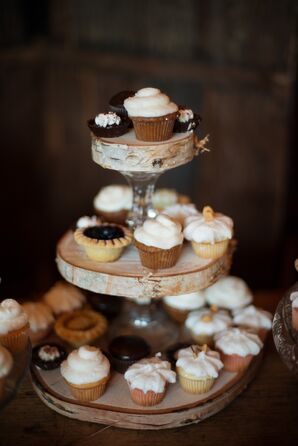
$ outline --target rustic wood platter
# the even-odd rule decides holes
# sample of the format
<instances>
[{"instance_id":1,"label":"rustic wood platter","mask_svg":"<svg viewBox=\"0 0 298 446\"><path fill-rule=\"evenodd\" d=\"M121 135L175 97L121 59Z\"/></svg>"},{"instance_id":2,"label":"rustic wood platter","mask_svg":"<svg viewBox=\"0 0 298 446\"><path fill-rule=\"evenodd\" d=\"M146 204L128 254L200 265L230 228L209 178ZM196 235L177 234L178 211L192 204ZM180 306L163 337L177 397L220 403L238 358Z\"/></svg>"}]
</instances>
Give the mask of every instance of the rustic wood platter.
<instances>
[{"instance_id":1,"label":"rustic wood platter","mask_svg":"<svg viewBox=\"0 0 298 446\"><path fill-rule=\"evenodd\" d=\"M195 255L189 243L185 243L181 254L176 265L168 269L153 271L141 266L137 249L133 246L128 247L119 260L111 263L100 263L88 259L83 249L75 242L72 231L68 231L57 244L57 263L58 269L64 279L78 287L99 293L136 299L145 297L158 298L168 295L177 295L194 291L205 288L213 283L222 276L227 274L231 265L235 242L231 242L226 254L217 260L209 260L201 259Z\"/></svg>"},{"instance_id":2,"label":"rustic wood platter","mask_svg":"<svg viewBox=\"0 0 298 446\"><path fill-rule=\"evenodd\" d=\"M213 415L220 411L236 398L247 386L254 377L262 360L262 355L258 355L246 371L238 374L223 371L213 387L209 392L202 395L191 395L183 392L178 383L169 386L165 397L160 405L153 407L143 407L135 405L130 398L128 386L122 375L114 373L103 396L99 400L88 403L80 403L72 397L58 369L51 371L43 371L32 365L31 372L33 386L37 394L46 405L55 411L65 416L85 421L131 429L165 429L184 426L189 424L198 423L204 419Z\"/></svg>"}]
</instances>

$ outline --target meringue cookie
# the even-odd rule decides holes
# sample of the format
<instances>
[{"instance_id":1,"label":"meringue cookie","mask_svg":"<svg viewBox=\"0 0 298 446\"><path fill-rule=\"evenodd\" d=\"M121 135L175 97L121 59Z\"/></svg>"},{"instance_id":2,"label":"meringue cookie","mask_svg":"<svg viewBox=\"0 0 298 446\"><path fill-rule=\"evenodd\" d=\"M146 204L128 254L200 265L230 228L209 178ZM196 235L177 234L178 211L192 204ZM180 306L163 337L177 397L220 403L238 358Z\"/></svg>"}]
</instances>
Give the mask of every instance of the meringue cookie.
<instances>
[{"instance_id":1,"label":"meringue cookie","mask_svg":"<svg viewBox=\"0 0 298 446\"><path fill-rule=\"evenodd\" d=\"M27 302L22 305L24 310L28 317L30 329L34 332L41 330L47 329L54 321L54 317L50 308L45 303L41 302Z\"/></svg>"},{"instance_id":2,"label":"meringue cookie","mask_svg":"<svg viewBox=\"0 0 298 446\"><path fill-rule=\"evenodd\" d=\"M232 320L226 311L221 311L214 312L206 308L201 310L191 312L188 316L185 323L186 327L195 335L199 335L203 334L208 335L213 335L223 330L232 325Z\"/></svg>"},{"instance_id":3,"label":"meringue cookie","mask_svg":"<svg viewBox=\"0 0 298 446\"><path fill-rule=\"evenodd\" d=\"M175 246L182 244L183 240L183 235L181 225L172 221L170 218L164 215L159 215L154 219L149 219L144 222L142 226L136 229L134 233L134 238L141 243L148 246L151 246L163 249L169 249Z\"/></svg>"},{"instance_id":4,"label":"meringue cookie","mask_svg":"<svg viewBox=\"0 0 298 446\"><path fill-rule=\"evenodd\" d=\"M267 330L270 330L272 326L272 317L271 313L261 309L257 308L252 305L250 305L244 308L236 309L233 312L233 321L235 325L240 325L248 327L257 328L263 328Z\"/></svg>"},{"instance_id":5,"label":"meringue cookie","mask_svg":"<svg viewBox=\"0 0 298 446\"><path fill-rule=\"evenodd\" d=\"M11 353L4 347L0 345L0 379L5 378L10 372L12 368L13 364L13 359Z\"/></svg>"},{"instance_id":6,"label":"meringue cookie","mask_svg":"<svg viewBox=\"0 0 298 446\"><path fill-rule=\"evenodd\" d=\"M185 221L184 235L187 240L192 241L198 243L208 243L213 244L222 241L231 239L233 234L233 223L232 219L222 214L218 213L214 213L214 218L210 219L206 219L203 214L200 214L188 217Z\"/></svg>"},{"instance_id":7,"label":"meringue cookie","mask_svg":"<svg viewBox=\"0 0 298 446\"><path fill-rule=\"evenodd\" d=\"M196 351L197 346L192 346L185 349L179 350L178 355L178 359L176 363L176 367L182 367L186 374L192 375L198 378L204 378L208 377L217 378L219 375L219 371L223 368L223 364L221 360L218 352L212 350L202 351Z\"/></svg>"},{"instance_id":8,"label":"meringue cookie","mask_svg":"<svg viewBox=\"0 0 298 446\"><path fill-rule=\"evenodd\" d=\"M129 117L157 117L166 115L172 113L176 112L178 108L176 104L170 101L169 97L156 88L152 88L144 88L137 91L135 95L124 100L124 106L128 113Z\"/></svg>"},{"instance_id":9,"label":"meringue cookie","mask_svg":"<svg viewBox=\"0 0 298 446\"><path fill-rule=\"evenodd\" d=\"M194 310L199 308L203 306L205 302L205 300L204 293L200 291L196 291L196 292L174 296L167 296L163 298L163 301L169 306L177 309L184 310Z\"/></svg>"},{"instance_id":10,"label":"meringue cookie","mask_svg":"<svg viewBox=\"0 0 298 446\"><path fill-rule=\"evenodd\" d=\"M4 335L12 331L20 329L24 327L28 324L28 318L22 307L16 300L12 299L6 299L0 303L0 334Z\"/></svg>"},{"instance_id":11,"label":"meringue cookie","mask_svg":"<svg viewBox=\"0 0 298 446\"><path fill-rule=\"evenodd\" d=\"M62 281L57 281L43 297L44 302L50 307L55 315L66 312L81 308L84 304L86 300L84 295L79 289L72 285Z\"/></svg>"},{"instance_id":12,"label":"meringue cookie","mask_svg":"<svg viewBox=\"0 0 298 446\"><path fill-rule=\"evenodd\" d=\"M132 206L132 190L129 186L115 185L110 185L101 189L94 199L94 208L99 211L108 212L117 212L124 209L126 210L130 210Z\"/></svg>"},{"instance_id":13,"label":"meringue cookie","mask_svg":"<svg viewBox=\"0 0 298 446\"><path fill-rule=\"evenodd\" d=\"M228 276L220 279L215 283L206 289L205 288L205 293L206 301L211 305L217 305L218 307L225 308L230 310L243 307L251 303L253 299L252 293L245 282L241 279L237 277L233 276Z\"/></svg>"},{"instance_id":14,"label":"meringue cookie","mask_svg":"<svg viewBox=\"0 0 298 446\"><path fill-rule=\"evenodd\" d=\"M215 335L215 347L221 350L224 354L229 355L237 355L243 357L250 355L258 355L263 347L263 344L258 335L236 328L230 328Z\"/></svg>"}]
</instances>

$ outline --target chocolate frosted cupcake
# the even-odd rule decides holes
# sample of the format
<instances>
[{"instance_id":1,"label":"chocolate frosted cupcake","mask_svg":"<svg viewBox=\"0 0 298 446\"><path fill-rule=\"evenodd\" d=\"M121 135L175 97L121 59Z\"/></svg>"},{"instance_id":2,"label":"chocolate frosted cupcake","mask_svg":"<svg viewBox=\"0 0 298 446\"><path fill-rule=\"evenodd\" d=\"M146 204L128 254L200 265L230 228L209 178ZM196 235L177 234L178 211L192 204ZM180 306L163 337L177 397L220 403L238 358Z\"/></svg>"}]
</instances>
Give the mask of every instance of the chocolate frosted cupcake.
<instances>
[{"instance_id":1,"label":"chocolate frosted cupcake","mask_svg":"<svg viewBox=\"0 0 298 446\"><path fill-rule=\"evenodd\" d=\"M200 123L202 119L199 115L195 113L190 109L188 109L184 107L179 107L178 113L179 113L174 125L174 133L180 133L189 131L194 130L197 128Z\"/></svg>"},{"instance_id":2,"label":"chocolate frosted cupcake","mask_svg":"<svg viewBox=\"0 0 298 446\"><path fill-rule=\"evenodd\" d=\"M113 112L117 114L121 117L126 117L128 116L127 111L124 106L124 100L135 95L135 91L129 90L124 90L126 91L121 91L113 96L109 101L109 109Z\"/></svg>"},{"instance_id":3,"label":"chocolate frosted cupcake","mask_svg":"<svg viewBox=\"0 0 298 446\"><path fill-rule=\"evenodd\" d=\"M44 370L52 370L59 367L63 360L67 357L67 353L65 349L61 345L54 343L47 343L45 344L39 345L34 348L32 352L32 362L38 367Z\"/></svg>"},{"instance_id":4,"label":"chocolate frosted cupcake","mask_svg":"<svg viewBox=\"0 0 298 446\"><path fill-rule=\"evenodd\" d=\"M130 123L129 118L122 117L112 112L102 113L98 114L95 118L87 121L89 128L95 137L102 137L111 138L120 136L124 134L128 131Z\"/></svg>"},{"instance_id":5,"label":"chocolate frosted cupcake","mask_svg":"<svg viewBox=\"0 0 298 446\"><path fill-rule=\"evenodd\" d=\"M120 336L115 338L110 342L108 350L109 354L109 358L115 370L122 374L125 373L128 368L137 361L144 358L150 354L150 348L146 341L142 337L136 336L128 336Z\"/></svg>"}]
</instances>

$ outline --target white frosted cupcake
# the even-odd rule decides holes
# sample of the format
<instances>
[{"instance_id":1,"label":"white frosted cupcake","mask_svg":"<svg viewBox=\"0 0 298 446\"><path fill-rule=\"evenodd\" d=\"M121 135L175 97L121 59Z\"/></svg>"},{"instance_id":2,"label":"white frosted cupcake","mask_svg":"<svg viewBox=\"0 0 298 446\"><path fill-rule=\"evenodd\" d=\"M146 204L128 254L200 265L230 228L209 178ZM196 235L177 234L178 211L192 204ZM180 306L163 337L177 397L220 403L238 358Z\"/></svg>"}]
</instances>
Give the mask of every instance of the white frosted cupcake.
<instances>
[{"instance_id":1,"label":"white frosted cupcake","mask_svg":"<svg viewBox=\"0 0 298 446\"><path fill-rule=\"evenodd\" d=\"M196 291L196 292L174 296L167 296L163 298L163 304L166 310L171 317L179 323L183 323L186 319L189 313L200 308L205 305L205 299L203 291Z\"/></svg>"},{"instance_id":2,"label":"white frosted cupcake","mask_svg":"<svg viewBox=\"0 0 298 446\"><path fill-rule=\"evenodd\" d=\"M129 118L132 120L137 139L144 141L164 141L170 139L173 133L173 129L175 121L178 115L178 108L176 104L170 101L169 97L161 92L159 89L149 87L138 90L135 95L124 100L124 106L127 111Z\"/></svg>"},{"instance_id":3,"label":"white frosted cupcake","mask_svg":"<svg viewBox=\"0 0 298 446\"><path fill-rule=\"evenodd\" d=\"M124 224L126 220L128 212L131 209L133 196L131 187L123 185L114 184L102 188L99 192L94 199L94 207L97 214L105 221L114 223L119 224Z\"/></svg>"},{"instance_id":4,"label":"white frosted cupcake","mask_svg":"<svg viewBox=\"0 0 298 446\"><path fill-rule=\"evenodd\" d=\"M11 353L4 347L0 345L0 397L1 397L4 391L5 382L7 377L12 369L13 363L13 359Z\"/></svg>"},{"instance_id":5,"label":"white frosted cupcake","mask_svg":"<svg viewBox=\"0 0 298 446\"><path fill-rule=\"evenodd\" d=\"M73 396L80 401L93 401L99 398L104 392L109 379L110 369L110 364L108 360L98 348L86 345L76 350L72 351L68 356L66 360L61 363L61 373L67 384Z\"/></svg>"},{"instance_id":6,"label":"white frosted cupcake","mask_svg":"<svg viewBox=\"0 0 298 446\"><path fill-rule=\"evenodd\" d=\"M90 217L88 216L83 216L78 219L76 223L76 228L78 228L78 229L90 227L98 225L102 222L101 221L97 216L94 215Z\"/></svg>"},{"instance_id":7,"label":"white frosted cupcake","mask_svg":"<svg viewBox=\"0 0 298 446\"><path fill-rule=\"evenodd\" d=\"M223 366L219 353L211 350L205 345L201 347L197 345L193 345L188 348L179 350L176 365L177 372L180 384L184 391L193 394L199 394L207 392L211 389Z\"/></svg>"},{"instance_id":8,"label":"white frosted cupcake","mask_svg":"<svg viewBox=\"0 0 298 446\"><path fill-rule=\"evenodd\" d=\"M235 309L233 312L233 323L245 329L251 329L255 331L258 335L263 342L267 335L268 331L270 331L272 326L272 314L269 312L256 307L250 304L248 307Z\"/></svg>"},{"instance_id":9,"label":"white frosted cupcake","mask_svg":"<svg viewBox=\"0 0 298 446\"><path fill-rule=\"evenodd\" d=\"M178 221L184 228L186 219L191 216L199 216L200 214L196 208L194 204L190 203L188 204L175 204L171 206L166 207L162 213L163 214L168 216L175 221Z\"/></svg>"},{"instance_id":10,"label":"white frosted cupcake","mask_svg":"<svg viewBox=\"0 0 298 446\"><path fill-rule=\"evenodd\" d=\"M134 233L134 242L139 252L142 265L154 270L172 267L177 261L181 251L183 242L183 235L181 225L172 221L168 216L160 215L153 219L149 219L144 222L142 226L136 229Z\"/></svg>"},{"instance_id":11,"label":"white frosted cupcake","mask_svg":"<svg viewBox=\"0 0 298 446\"><path fill-rule=\"evenodd\" d=\"M292 305L292 324L294 329L297 330L298 330L298 292L296 291L291 293L290 297L291 303L292 301L291 307Z\"/></svg>"},{"instance_id":12,"label":"white frosted cupcake","mask_svg":"<svg viewBox=\"0 0 298 446\"><path fill-rule=\"evenodd\" d=\"M185 322L185 326L190 330L192 337L197 343L201 345L206 344L213 347L213 339L215 334L223 330L232 325L232 320L228 313L223 310L219 310L215 307L211 307L210 309L206 308L201 310L191 312L188 316Z\"/></svg>"},{"instance_id":13,"label":"white frosted cupcake","mask_svg":"<svg viewBox=\"0 0 298 446\"><path fill-rule=\"evenodd\" d=\"M155 357L138 361L128 368L124 376L128 383L132 399L136 404L144 406L153 406L159 404L165 396L167 384L176 382L176 373L171 370L171 364L167 361L162 361L159 357L155 356Z\"/></svg>"},{"instance_id":14,"label":"white frosted cupcake","mask_svg":"<svg viewBox=\"0 0 298 446\"><path fill-rule=\"evenodd\" d=\"M220 279L215 283L209 287L205 289L205 297L208 304L213 305L230 310L233 310L244 307L250 304L253 300L253 296L251 291L245 282L245 281L240 278L233 276L227 276Z\"/></svg>"},{"instance_id":15,"label":"white frosted cupcake","mask_svg":"<svg viewBox=\"0 0 298 446\"><path fill-rule=\"evenodd\" d=\"M86 301L84 294L76 287L72 285L62 281L57 281L43 297L44 302L50 307L52 311L56 316L61 314L82 308Z\"/></svg>"},{"instance_id":16,"label":"white frosted cupcake","mask_svg":"<svg viewBox=\"0 0 298 446\"><path fill-rule=\"evenodd\" d=\"M54 322L54 317L52 312L49 306L42 302L27 302L22 305L24 310L28 317L29 325L29 337L33 343L38 342L47 336L50 332L53 326Z\"/></svg>"},{"instance_id":17,"label":"white frosted cupcake","mask_svg":"<svg viewBox=\"0 0 298 446\"><path fill-rule=\"evenodd\" d=\"M224 254L233 235L233 223L232 219L222 214L214 212L210 206L204 206L202 214L195 216L191 216L186 219L185 224L184 235L187 240L191 241L193 249L196 255L203 258L217 259Z\"/></svg>"},{"instance_id":18,"label":"white frosted cupcake","mask_svg":"<svg viewBox=\"0 0 298 446\"><path fill-rule=\"evenodd\" d=\"M233 372L239 372L247 368L254 356L258 355L263 347L263 343L257 334L236 328L230 328L215 335L215 347L220 352L221 358L224 364L224 368L228 371Z\"/></svg>"},{"instance_id":19,"label":"white frosted cupcake","mask_svg":"<svg viewBox=\"0 0 298 446\"><path fill-rule=\"evenodd\" d=\"M28 318L22 307L16 300L12 299L6 299L0 303L0 344L8 348L10 351L15 352L23 350L27 346L28 340L28 333L29 329Z\"/></svg>"}]
</instances>

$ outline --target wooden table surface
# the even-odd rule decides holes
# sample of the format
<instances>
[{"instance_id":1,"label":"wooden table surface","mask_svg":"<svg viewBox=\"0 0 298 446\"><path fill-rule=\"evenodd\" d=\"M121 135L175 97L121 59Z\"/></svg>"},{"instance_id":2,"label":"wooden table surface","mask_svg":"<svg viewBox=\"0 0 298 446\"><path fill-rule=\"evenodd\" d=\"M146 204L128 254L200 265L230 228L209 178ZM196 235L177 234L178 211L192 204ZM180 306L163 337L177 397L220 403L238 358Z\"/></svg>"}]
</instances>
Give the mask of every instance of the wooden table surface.
<instances>
[{"instance_id":1,"label":"wooden table surface","mask_svg":"<svg viewBox=\"0 0 298 446\"><path fill-rule=\"evenodd\" d=\"M114 427L98 425L69 419L50 410L39 400L32 389L29 377L25 379L17 397L0 415L0 445L11 445L15 446L24 445L32 446L55 445L64 446L107 445L111 446L134 445L150 446L155 445L212 445L277 445L298 444L298 381L282 363L275 349L271 335L265 349L265 357L257 376L244 392L224 410L200 423L177 429L157 431L139 431L120 429ZM273 312L282 292L262 292L256 294L255 304Z\"/></svg>"}]
</instances>

